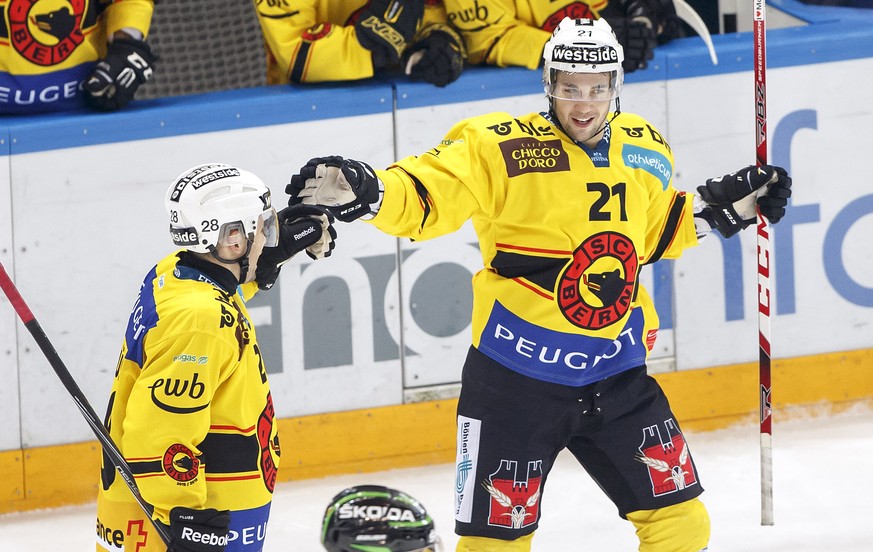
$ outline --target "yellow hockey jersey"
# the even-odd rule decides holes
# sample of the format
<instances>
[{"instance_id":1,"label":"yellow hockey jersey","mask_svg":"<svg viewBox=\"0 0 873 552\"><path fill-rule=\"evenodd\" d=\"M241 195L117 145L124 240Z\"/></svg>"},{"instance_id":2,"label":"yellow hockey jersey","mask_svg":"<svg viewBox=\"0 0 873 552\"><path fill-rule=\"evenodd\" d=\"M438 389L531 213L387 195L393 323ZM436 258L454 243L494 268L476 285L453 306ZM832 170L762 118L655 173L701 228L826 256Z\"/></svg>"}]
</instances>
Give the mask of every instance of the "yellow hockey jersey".
<instances>
[{"instance_id":1,"label":"yellow hockey jersey","mask_svg":"<svg viewBox=\"0 0 873 552\"><path fill-rule=\"evenodd\" d=\"M252 296L258 288L255 282L238 287L231 272L181 251L162 259L145 277L128 323L107 410L106 427L130 466L143 498L154 506L156 518L167 525L169 510L178 505L194 509L213 508L232 511L228 551L261 551L279 464L280 449L266 370L243 296ZM166 549L124 482L104 457L98 501L97 551L135 550L152 552Z\"/></svg>"},{"instance_id":2,"label":"yellow hockey jersey","mask_svg":"<svg viewBox=\"0 0 873 552\"><path fill-rule=\"evenodd\" d=\"M65 110L83 107L81 84L90 74L96 61L105 56L107 37L122 29L129 28L136 29L145 37L148 32L153 10L153 0L70 0L64 1L0 0L0 8L4 16L0 29L0 114L23 114Z\"/></svg>"},{"instance_id":3,"label":"yellow hockey jersey","mask_svg":"<svg viewBox=\"0 0 873 552\"><path fill-rule=\"evenodd\" d=\"M374 71L371 52L359 44L355 30L355 24L362 10L369 4L369 0L291 0L283 2L257 2L257 12L268 54L268 83L275 84L292 82L305 83L358 80L373 77ZM419 29L419 34L430 25L446 25L446 15L442 0L426 0L424 16Z\"/></svg>"},{"instance_id":4,"label":"yellow hockey jersey","mask_svg":"<svg viewBox=\"0 0 873 552\"><path fill-rule=\"evenodd\" d=\"M445 0L449 21L463 36L467 50L468 60L471 64L485 63L500 66L519 66L535 69L541 64L543 48L557 24L565 17L575 18L598 18L609 4L608 0L589 0L585 2L569 0Z\"/></svg>"},{"instance_id":5,"label":"yellow hockey jersey","mask_svg":"<svg viewBox=\"0 0 873 552\"><path fill-rule=\"evenodd\" d=\"M573 386L584 385L644 363L657 335L658 321L653 302L638 279L641 266L661 259L678 257L685 248L698 244L690 197L672 187L673 160L670 148L658 130L638 115L622 113L612 121L596 149L575 143L542 112L515 117L505 113L494 113L465 120L455 125L440 144L423 155L408 157L377 173L386 187L381 208L370 222L388 234L422 240L455 231L470 218L478 236L484 267L473 278L472 344L483 353L511 369L537 379Z\"/></svg>"}]
</instances>

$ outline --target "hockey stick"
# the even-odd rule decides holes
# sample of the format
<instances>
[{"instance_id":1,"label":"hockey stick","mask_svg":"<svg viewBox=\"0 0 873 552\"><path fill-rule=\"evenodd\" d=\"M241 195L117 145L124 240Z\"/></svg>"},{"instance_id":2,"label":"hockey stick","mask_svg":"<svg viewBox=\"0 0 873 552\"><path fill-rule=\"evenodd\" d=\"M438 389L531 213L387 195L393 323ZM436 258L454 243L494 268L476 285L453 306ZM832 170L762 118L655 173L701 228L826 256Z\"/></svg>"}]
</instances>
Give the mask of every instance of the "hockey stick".
<instances>
[{"instance_id":1,"label":"hockey stick","mask_svg":"<svg viewBox=\"0 0 873 552\"><path fill-rule=\"evenodd\" d=\"M144 500L136 483L131 469L93 409L61 359L45 333L23 299L1 263L0 264L0 286L18 315L37 343L57 375L71 396L116 469L132 492L134 497L152 522L157 532L167 546L172 538L166 527L152 519L154 507Z\"/></svg>"},{"instance_id":2,"label":"hockey stick","mask_svg":"<svg viewBox=\"0 0 873 552\"><path fill-rule=\"evenodd\" d=\"M676 15L701 37L706 45L713 65L718 65L718 59L714 47L711 36L706 25L696 11L684 0L673 0L673 4L676 11Z\"/></svg>"},{"instance_id":3,"label":"hockey stick","mask_svg":"<svg viewBox=\"0 0 873 552\"><path fill-rule=\"evenodd\" d=\"M761 525L773 525L772 434L771 364L770 333L770 315L771 299L770 280L771 258L768 224L758 209L757 218L757 279L759 347L760 455L761 481ZM753 0L754 34L754 60L756 139L756 162L758 166L767 164L766 83L766 0Z\"/></svg>"}]
</instances>

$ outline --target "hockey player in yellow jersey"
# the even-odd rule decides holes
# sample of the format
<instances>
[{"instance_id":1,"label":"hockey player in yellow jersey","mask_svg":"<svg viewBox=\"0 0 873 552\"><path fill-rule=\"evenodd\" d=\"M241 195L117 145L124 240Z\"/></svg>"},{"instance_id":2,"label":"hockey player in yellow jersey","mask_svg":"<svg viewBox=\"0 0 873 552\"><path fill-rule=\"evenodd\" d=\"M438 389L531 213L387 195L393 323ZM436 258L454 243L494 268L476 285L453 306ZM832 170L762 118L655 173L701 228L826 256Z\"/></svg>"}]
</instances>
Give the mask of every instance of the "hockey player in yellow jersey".
<instances>
[{"instance_id":1,"label":"hockey player in yellow jersey","mask_svg":"<svg viewBox=\"0 0 873 552\"><path fill-rule=\"evenodd\" d=\"M256 175L227 164L214 163L196 166L181 174L168 189L165 200L173 242L182 249L160 260L145 277L129 319L104 422L130 468L144 500L154 508L154 522L165 525L172 538L169 549L175 552L259 552L262 548L281 454L266 368L245 302L260 288L269 289L278 275L281 263L304 249L311 258L328 257L333 245L332 217L319 207L288 208L278 213L271 207L270 191ZM141 552L166 551L167 547L121 477L104 454L97 505L97 552L134 551Z\"/></svg>"},{"instance_id":2,"label":"hockey player in yellow jersey","mask_svg":"<svg viewBox=\"0 0 873 552\"><path fill-rule=\"evenodd\" d=\"M289 0L282 2L255 2L268 53L268 83L305 83L358 80L393 71L439 86L445 86L457 79L463 69L465 54L462 38L448 23L442 0Z\"/></svg>"},{"instance_id":3,"label":"hockey player in yellow jersey","mask_svg":"<svg viewBox=\"0 0 873 552\"><path fill-rule=\"evenodd\" d=\"M0 24L0 114L26 114L70 110L89 106L96 109L109 111L123 107L132 99L138 87L152 76L155 59L145 40L149 30L153 9L153 0L88 0L66 1L38 0L2 0L0 10L5 16Z\"/></svg>"},{"instance_id":4,"label":"hockey player in yellow jersey","mask_svg":"<svg viewBox=\"0 0 873 552\"><path fill-rule=\"evenodd\" d=\"M376 171L363 162L335 157L312 158L286 186L292 204L327 205L341 221L361 219L390 234L420 240L450 233L470 219L478 236L484 266L473 278L472 344L463 369L457 416L458 444L455 514L459 551L528 551L538 523L548 474L560 450L569 450L615 505L620 516L635 525L642 552L697 552L708 547L709 515L699 498L702 488L692 455L658 381L647 375L646 360L658 333L658 319L652 300L638 279L641 266L676 257L713 229L728 237L755 222L756 205L773 224L784 215L792 181L781 167L751 167L705 182L694 195L673 188L673 154L663 135L644 118L618 109L623 80L622 49L605 19L562 19L544 49L543 79L550 110L518 116L497 112L460 121L435 148Z\"/></svg>"},{"instance_id":5,"label":"hockey player in yellow jersey","mask_svg":"<svg viewBox=\"0 0 873 552\"><path fill-rule=\"evenodd\" d=\"M626 73L645 68L653 57L655 47L683 35L682 28L671 0L445 0L449 21L462 35L469 53L469 63L474 64L483 63L500 66L519 66L536 69L542 61L540 54L555 27L564 17L577 18L606 18L624 49L623 67Z\"/></svg>"}]
</instances>

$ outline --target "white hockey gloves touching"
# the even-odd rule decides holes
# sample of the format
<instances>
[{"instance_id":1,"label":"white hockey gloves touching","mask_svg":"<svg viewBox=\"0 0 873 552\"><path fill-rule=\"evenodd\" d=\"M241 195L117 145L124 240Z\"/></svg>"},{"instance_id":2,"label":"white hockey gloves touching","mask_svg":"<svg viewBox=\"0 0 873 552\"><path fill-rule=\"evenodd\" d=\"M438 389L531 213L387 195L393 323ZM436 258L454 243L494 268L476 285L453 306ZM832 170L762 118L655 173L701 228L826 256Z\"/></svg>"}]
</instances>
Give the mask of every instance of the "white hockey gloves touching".
<instances>
[{"instance_id":1,"label":"white hockey gloves touching","mask_svg":"<svg viewBox=\"0 0 873 552\"><path fill-rule=\"evenodd\" d=\"M791 179L782 167L764 165L759 167L751 166L718 178L707 179L706 184L697 188L699 197L695 199L694 214L699 236L712 229L718 230L725 238L729 238L756 221L756 205L771 224L775 224L784 216L788 199L791 195Z\"/></svg>"},{"instance_id":2,"label":"white hockey gloves touching","mask_svg":"<svg viewBox=\"0 0 873 552\"><path fill-rule=\"evenodd\" d=\"M292 176L285 190L290 196L289 205L303 204L324 207L338 219L344 222L350 222L362 217L372 217L378 212L384 192L384 187L371 167L365 163L336 156L314 158L301 168L299 173Z\"/></svg>"}]
</instances>

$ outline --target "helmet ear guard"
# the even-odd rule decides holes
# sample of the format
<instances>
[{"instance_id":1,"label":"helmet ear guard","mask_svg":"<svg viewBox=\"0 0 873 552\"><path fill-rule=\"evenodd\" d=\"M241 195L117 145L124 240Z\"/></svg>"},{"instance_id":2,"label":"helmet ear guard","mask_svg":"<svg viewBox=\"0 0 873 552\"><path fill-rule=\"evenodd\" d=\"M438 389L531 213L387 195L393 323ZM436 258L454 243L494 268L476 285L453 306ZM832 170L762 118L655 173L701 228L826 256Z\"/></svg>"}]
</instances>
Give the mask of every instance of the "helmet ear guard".
<instances>
[{"instance_id":1,"label":"helmet ear guard","mask_svg":"<svg viewBox=\"0 0 873 552\"><path fill-rule=\"evenodd\" d=\"M564 99L598 101L617 99L623 86L624 72L621 65L624 60L623 50L609 24L605 19L573 19L565 17L558 25L544 47L543 56L544 63L543 80L545 93L551 98L556 97ZM597 97L572 97L572 95L557 93L555 89L557 75L559 71L571 73L599 73L610 74L609 90L598 93Z\"/></svg>"},{"instance_id":2,"label":"helmet ear guard","mask_svg":"<svg viewBox=\"0 0 873 552\"><path fill-rule=\"evenodd\" d=\"M321 542L327 552L357 552L361 550L385 552L438 552L440 547L433 521L419 501L400 491L379 485L364 485L347 488L336 495L326 509L322 524Z\"/></svg>"}]
</instances>

